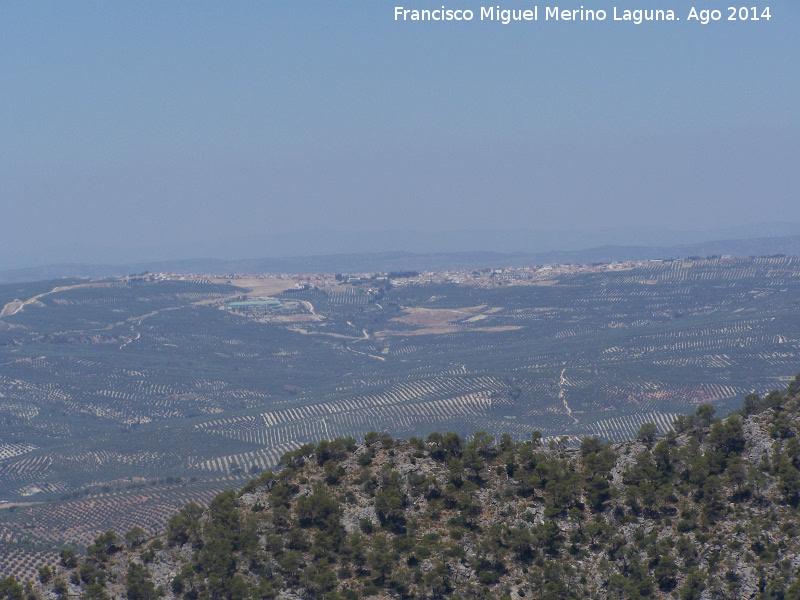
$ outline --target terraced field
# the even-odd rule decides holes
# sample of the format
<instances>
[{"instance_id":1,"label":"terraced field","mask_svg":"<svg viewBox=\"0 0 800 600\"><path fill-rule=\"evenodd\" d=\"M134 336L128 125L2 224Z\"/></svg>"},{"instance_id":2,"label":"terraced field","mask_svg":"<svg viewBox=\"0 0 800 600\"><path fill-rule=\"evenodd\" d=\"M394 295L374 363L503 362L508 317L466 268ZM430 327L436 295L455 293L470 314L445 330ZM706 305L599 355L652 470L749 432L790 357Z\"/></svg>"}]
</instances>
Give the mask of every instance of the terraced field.
<instances>
[{"instance_id":1,"label":"terraced field","mask_svg":"<svg viewBox=\"0 0 800 600\"><path fill-rule=\"evenodd\" d=\"M615 440L633 436L644 421L666 430L676 415L694 411L699 402L712 402L720 413L739 406L744 394L780 388L800 370L800 258L756 258L752 259L652 262L633 269L554 274L542 286L515 282L499 285L437 284L390 286L374 279L330 288L289 289L275 294L282 307L230 311L222 307L245 292L223 280L154 280L62 281L0 286L0 439L0 500L18 505L0 510L0 576L42 561L64 543L84 545L105 528L157 527L173 508L189 500L206 501L214 491L275 464L283 453L309 441L384 431L396 436L426 435L433 431L455 431L467 436L479 429L526 438L536 428L547 438L597 436Z\"/></svg>"}]
</instances>

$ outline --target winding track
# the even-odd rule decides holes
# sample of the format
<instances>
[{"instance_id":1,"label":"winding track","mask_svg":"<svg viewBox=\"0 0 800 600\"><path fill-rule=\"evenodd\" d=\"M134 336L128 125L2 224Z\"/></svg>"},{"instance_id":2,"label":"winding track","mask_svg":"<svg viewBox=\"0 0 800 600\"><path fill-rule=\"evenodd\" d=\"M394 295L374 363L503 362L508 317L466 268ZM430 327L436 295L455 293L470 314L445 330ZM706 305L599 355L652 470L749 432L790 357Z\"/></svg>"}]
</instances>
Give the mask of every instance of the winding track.
<instances>
[{"instance_id":1,"label":"winding track","mask_svg":"<svg viewBox=\"0 0 800 600\"><path fill-rule=\"evenodd\" d=\"M569 406L566 399L566 395L564 389L564 385L566 382L564 375L566 368L564 368L561 373L560 377L559 386L559 392L558 396L562 401L564 405L565 409L567 413L573 420L576 425L579 421L577 418L573 416L572 411Z\"/></svg>"},{"instance_id":2,"label":"winding track","mask_svg":"<svg viewBox=\"0 0 800 600\"><path fill-rule=\"evenodd\" d=\"M23 301L17 299L7 303L0 311L0 318L13 315L23 310L25 306L34 303L40 298L58 292L87 287L104 287L110 284L105 283L86 283L84 284L78 284L70 286L58 286L47 292L42 293L32 297L27 300Z\"/></svg>"}]
</instances>

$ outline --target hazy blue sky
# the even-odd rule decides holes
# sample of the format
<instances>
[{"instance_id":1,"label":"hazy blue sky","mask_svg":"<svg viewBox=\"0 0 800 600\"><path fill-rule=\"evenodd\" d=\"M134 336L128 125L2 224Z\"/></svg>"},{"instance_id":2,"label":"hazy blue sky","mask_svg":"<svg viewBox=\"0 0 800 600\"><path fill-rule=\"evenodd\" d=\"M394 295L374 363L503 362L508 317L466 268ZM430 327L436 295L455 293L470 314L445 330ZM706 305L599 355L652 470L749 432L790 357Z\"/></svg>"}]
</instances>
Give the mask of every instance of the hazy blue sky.
<instances>
[{"instance_id":1,"label":"hazy blue sky","mask_svg":"<svg viewBox=\"0 0 800 600\"><path fill-rule=\"evenodd\" d=\"M257 2L0 2L0 237L5 263L25 264L59 259L54 249L75 245L89 258L108 259L108 249L185 244L307 230L591 229L616 227L702 229L787 220L800 223L800 5L796 0L748 1L747 5L770 6L772 19L755 22L727 22L727 1L707 0L697 6L722 9L723 21L706 25L686 22L691 1L620 0L618 9L673 8L682 21L671 23L574 22L496 23L396 23L393 8L479 8L478 2L265 0ZM585 7L611 11L615 2L583 1ZM502 8L530 8L533 2L508 2Z\"/></svg>"}]
</instances>

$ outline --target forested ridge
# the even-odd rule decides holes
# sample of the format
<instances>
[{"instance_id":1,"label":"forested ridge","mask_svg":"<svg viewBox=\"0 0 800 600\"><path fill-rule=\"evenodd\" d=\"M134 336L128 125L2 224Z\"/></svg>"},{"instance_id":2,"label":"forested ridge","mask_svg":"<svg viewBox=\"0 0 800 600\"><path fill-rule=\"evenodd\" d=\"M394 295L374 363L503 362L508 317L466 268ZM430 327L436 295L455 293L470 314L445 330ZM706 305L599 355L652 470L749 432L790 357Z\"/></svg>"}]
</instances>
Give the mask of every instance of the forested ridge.
<instances>
[{"instance_id":1,"label":"forested ridge","mask_svg":"<svg viewBox=\"0 0 800 600\"><path fill-rule=\"evenodd\" d=\"M678 418L667 436L659 436L654 425L643 425L636 440L616 445L587 437L576 447L554 441L544 445L537 431L525 442L478 432L468 441L455 434L435 434L406 441L371 432L360 446L351 438L308 444L283 456L280 470L266 472L239 491L221 492L206 510L191 504L172 517L163 536L147 539L142 529L102 535L80 557L72 548L61 551L61 564L40 569L39 581L20 584L10 578L2 581L2 594L11 598L66 598L152 600L158 597L191 600L301 598L339 599L374 598L422 599L539 598L800 598L800 470L800 374L783 392L746 396L742 410L721 420L711 405L700 405L694 415Z\"/></svg>"}]
</instances>

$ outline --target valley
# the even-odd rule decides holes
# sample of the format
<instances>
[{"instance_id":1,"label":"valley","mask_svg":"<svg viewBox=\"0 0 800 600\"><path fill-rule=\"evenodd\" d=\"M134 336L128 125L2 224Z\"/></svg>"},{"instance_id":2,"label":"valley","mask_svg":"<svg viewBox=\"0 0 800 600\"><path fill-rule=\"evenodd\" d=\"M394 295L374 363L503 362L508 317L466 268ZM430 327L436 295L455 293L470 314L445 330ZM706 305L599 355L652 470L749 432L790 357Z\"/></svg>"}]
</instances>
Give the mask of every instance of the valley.
<instances>
[{"instance_id":1,"label":"valley","mask_svg":"<svg viewBox=\"0 0 800 600\"><path fill-rule=\"evenodd\" d=\"M559 266L432 273L283 275L221 274L193 275L153 274L97 280L65 280L0 285L0 419L0 553L51 557L62 544L88 545L101 531L127 529L134 515L148 531L158 531L175 509L191 499L204 504L221 489L241 485L255 474L275 466L282 455L309 442L351 436L360 441L371 430L402 438L452 431L466 437L479 430L526 440L537 429L545 438L574 445L592 435L611 442L631 439L646 421L665 433L678 415L694 412L700 403L711 403L720 415L740 407L744 395L783 388L796 372L800 350L800 258L777 257L740 259L717 258L576 267ZM13 566L22 576L24 557Z\"/></svg>"}]
</instances>

